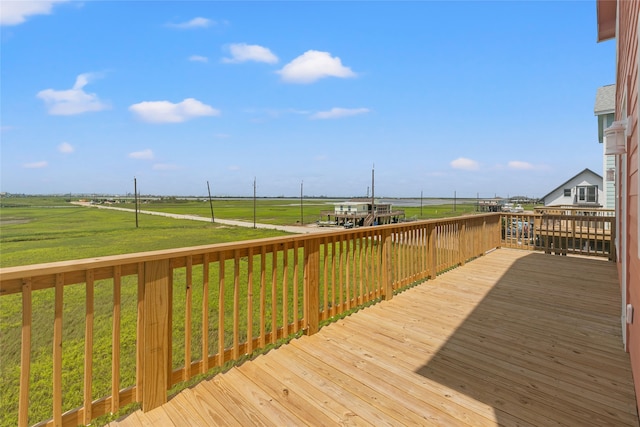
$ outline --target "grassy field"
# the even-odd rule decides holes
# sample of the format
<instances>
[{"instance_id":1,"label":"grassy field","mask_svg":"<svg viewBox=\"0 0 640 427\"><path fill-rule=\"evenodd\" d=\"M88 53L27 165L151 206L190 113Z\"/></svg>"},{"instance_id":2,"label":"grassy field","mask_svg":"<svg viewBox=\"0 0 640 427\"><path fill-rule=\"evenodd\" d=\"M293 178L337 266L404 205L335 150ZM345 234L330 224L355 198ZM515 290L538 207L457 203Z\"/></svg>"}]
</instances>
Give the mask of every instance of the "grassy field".
<instances>
[{"instance_id":1,"label":"grassy field","mask_svg":"<svg viewBox=\"0 0 640 427\"><path fill-rule=\"evenodd\" d=\"M334 207L333 203L343 201L336 199L302 199L302 210L300 199L286 199L257 199L255 209L255 222L280 225L293 225L308 224L327 218L321 216L321 211L333 211ZM394 208L404 210L406 219L419 219L440 218L461 215L474 212L475 206L474 202L457 203L454 210L453 203L441 205L424 205L422 209L418 206L401 206L401 199ZM159 201L154 201L140 205L140 209L144 210L182 214L198 215L207 218L211 218L211 209L208 201L199 201L168 199ZM251 223L254 219L254 208L252 199L213 199L214 218L243 220ZM134 208L132 203L118 205L119 207Z\"/></svg>"},{"instance_id":2,"label":"grassy field","mask_svg":"<svg viewBox=\"0 0 640 427\"><path fill-rule=\"evenodd\" d=\"M135 228L135 216L130 213L77 207L60 198L25 198L21 199L3 199L0 209L0 266L4 267L199 245L283 235L280 231L230 227L206 222L182 220L146 215L139 216L139 228ZM40 291L33 294L33 335L30 418L40 420L51 416L51 360L53 303L53 291ZM0 367L0 426L14 426L17 421L21 313L19 295L0 297L0 346L2 353ZM63 382L65 410L80 406L82 397L82 370L84 346L84 284L65 287L64 295ZM111 357L110 336L111 313L109 304L96 303L94 327L95 369L93 389L95 395L108 395ZM122 299L122 386L132 385L135 378L135 344L136 288L133 278L124 278ZM256 221L284 225L300 221L299 199L257 200ZM210 217L209 202L174 201L144 204L141 209ZM249 199L237 200L214 200L214 212L217 218L253 220L253 201ZM176 291L174 305L174 363L179 367L185 301L181 292ZM452 205L423 207L423 217L431 218L464 214L473 211L473 204L459 204L454 214ZM332 209L333 205L317 200L304 203L305 223L318 220L320 211ZM212 289L210 350L214 354L216 345L217 291ZM96 283L95 301L112 301L112 287L107 283ZM194 283L194 307L198 307L202 297L197 279ZM405 208L408 217L420 217L420 207ZM200 333L197 314L194 310L193 338ZM184 283L183 271L176 271L175 284ZM193 347L193 355L198 358L200 349ZM211 275L214 284L217 272L213 269ZM234 269L229 266L225 271L230 272ZM254 295L259 293L254 284ZM242 288L246 292L247 287L244 282ZM225 299L232 298L229 291Z\"/></svg>"},{"instance_id":3,"label":"grassy field","mask_svg":"<svg viewBox=\"0 0 640 427\"><path fill-rule=\"evenodd\" d=\"M85 208L65 203L62 198L56 203L49 199L34 199L29 203L0 208L0 223L1 227L0 240L0 267L4 267L147 251L192 246L276 236L285 234L279 231L248 228L232 227L204 222L172 219L157 216L141 215L139 219L139 229L135 225L135 217L132 213Z\"/></svg>"}]
</instances>

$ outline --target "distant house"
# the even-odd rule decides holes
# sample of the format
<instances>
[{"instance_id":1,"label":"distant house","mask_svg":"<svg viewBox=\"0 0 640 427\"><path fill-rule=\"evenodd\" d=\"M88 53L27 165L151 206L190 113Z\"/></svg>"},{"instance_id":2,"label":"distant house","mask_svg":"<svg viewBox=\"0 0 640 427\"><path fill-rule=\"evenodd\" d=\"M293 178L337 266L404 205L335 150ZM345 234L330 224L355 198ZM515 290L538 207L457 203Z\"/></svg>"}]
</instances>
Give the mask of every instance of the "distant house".
<instances>
[{"instance_id":1,"label":"distant house","mask_svg":"<svg viewBox=\"0 0 640 427\"><path fill-rule=\"evenodd\" d=\"M603 178L599 175L587 168L557 187L542 198L543 202L545 206L580 207L589 207L598 208L602 207L603 193Z\"/></svg>"},{"instance_id":2,"label":"distant house","mask_svg":"<svg viewBox=\"0 0 640 427\"><path fill-rule=\"evenodd\" d=\"M603 147L603 187L604 196L601 202L603 208L610 209L615 209L615 156L604 154L606 143L606 137L603 130L607 128L613 123L615 114L615 104L616 84L604 86L597 89L594 110L594 115L597 116L598 124L598 141Z\"/></svg>"},{"instance_id":3,"label":"distant house","mask_svg":"<svg viewBox=\"0 0 640 427\"><path fill-rule=\"evenodd\" d=\"M329 223L336 225L365 226L395 223L401 221L405 215L404 210L393 210L391 204L387 203L374 203L370 200L360 199L334 203L334 211L324 211L320 214L327 217L327 221L322 222Z\"/></svg>"}]
</instances>

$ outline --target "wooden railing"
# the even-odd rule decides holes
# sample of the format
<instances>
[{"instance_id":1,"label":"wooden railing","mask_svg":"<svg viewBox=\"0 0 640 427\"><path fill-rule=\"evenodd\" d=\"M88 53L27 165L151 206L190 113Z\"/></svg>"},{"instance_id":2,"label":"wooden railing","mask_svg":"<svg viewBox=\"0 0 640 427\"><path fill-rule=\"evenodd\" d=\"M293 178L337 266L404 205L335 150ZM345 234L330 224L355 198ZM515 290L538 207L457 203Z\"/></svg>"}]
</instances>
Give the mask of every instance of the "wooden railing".
<instances>
[{"instance_id":1,"label":"wooden railing","mask_svg":"<svg viewBox=\"0 0 640 427\"><path fill-rule=\"evenodd\" d=\"M0 296L5 304L16 307L18 319L15 325L3 325L4 331L22 345L19 356L3 355L3 363L15 363L16 376L2 379L10 393L19 395L19 404L10 410L16 425L75 426L116 411L132 402L139 402L145 412L166 402L168 390L175 385L301 333L313 334L330 319L372 301L392 298L394 292L456 266L500 245L501 215L489 214L294 236L0 269ZM34 378L47 374L51 381L38 382L52 387L33 387ZM78 348L83 357L71 357L70 347Z\"/></svg>"},{"instance_id":2,"label":"wooden railing","mask_svg":"<svg viewBox=\"0 0 640 427\"><path fill-rule=\"evenodd\" d=\"M615 219L610 210L590 210L579 215L577 211L571 210L559 209L561 210L541 210L542 213L528 214L502 214L502 246L507 247L532 250L540 250L550 253L565 255L571 254L606 257L610 260L615 260Z\"/></svg>"},{"instance_id":3,"label":"wooden railing","mask_svg":"<svg viewBox=\"0 0 640 427\"><path fill-rule=\"evenodd\" d=\"M534 209L534 214L547 215L559 215L582 216L604 216L611 217L615 216L615 210L613 209L592 208L568 206L561 206L557 207L539 207Z\"/></svg>"}]
</instances>

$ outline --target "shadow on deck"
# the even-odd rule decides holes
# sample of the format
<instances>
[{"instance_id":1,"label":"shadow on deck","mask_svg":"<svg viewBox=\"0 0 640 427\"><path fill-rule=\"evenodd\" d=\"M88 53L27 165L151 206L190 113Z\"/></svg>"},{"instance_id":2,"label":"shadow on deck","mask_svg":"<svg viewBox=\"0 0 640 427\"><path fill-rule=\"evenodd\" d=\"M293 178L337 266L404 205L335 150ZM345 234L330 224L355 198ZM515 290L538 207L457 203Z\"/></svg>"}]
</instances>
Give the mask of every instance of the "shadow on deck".
<instances>
[{"instance_id":1,"label":"shadow on deck","mask_svg":"<svg viewBox=\"0 0 640 427\"><path fill-rule=\"evenodd\" d=\"M606 261L555 256L503 248L376 305L326 327L313 336L307 336L184 391L159 408L145 413L138 411L112 425L125 426L154 425L460 425L475 426L512 425L593 425L638 426L638 417L628 355L623 351L620 329L620 299L615 265Z\"/></svg>"}]
</instances>

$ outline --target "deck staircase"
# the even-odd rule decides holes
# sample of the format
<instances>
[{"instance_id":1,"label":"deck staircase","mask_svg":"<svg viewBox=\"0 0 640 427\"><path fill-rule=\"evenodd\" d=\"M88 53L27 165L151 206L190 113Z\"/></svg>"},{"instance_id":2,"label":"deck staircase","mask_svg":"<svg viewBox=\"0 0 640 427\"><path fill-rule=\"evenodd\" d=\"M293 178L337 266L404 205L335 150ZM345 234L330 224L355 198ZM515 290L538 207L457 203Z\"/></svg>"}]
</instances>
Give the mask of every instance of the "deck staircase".
<instances>
[{"instance_id":1,"label":"deck staircase","mask_svg":"<svg viewBox=\"0 0 640 427\"><path fill-rule=\"evenodd\" d=\"M371 213L366 217L364 221L363 226L372 226L374 222L375 218L375 215Z\"/></svg>"}]
</instances>

